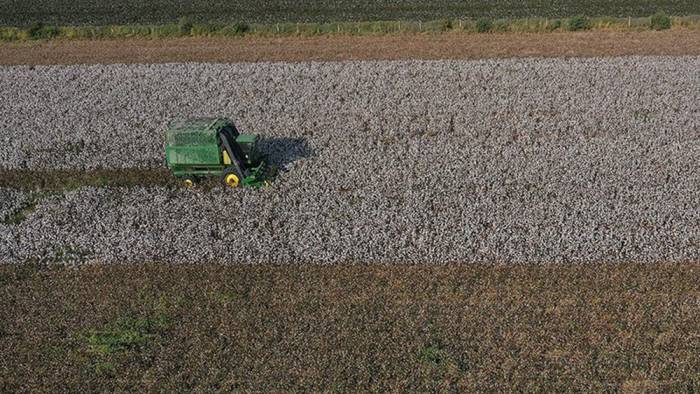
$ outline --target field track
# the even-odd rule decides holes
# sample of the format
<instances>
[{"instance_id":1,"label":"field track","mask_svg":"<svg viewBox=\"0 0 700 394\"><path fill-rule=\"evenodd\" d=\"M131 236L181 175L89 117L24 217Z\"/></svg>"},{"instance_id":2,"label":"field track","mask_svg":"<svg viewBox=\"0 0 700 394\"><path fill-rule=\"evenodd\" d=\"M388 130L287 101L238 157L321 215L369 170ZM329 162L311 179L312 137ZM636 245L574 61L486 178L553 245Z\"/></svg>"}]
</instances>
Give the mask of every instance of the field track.
<instances>
[{"instance_id":1,"label":"field track","mask_svg":"<svg viewBox=\"0 0 700 394\"><path fill-rule=\"evenodd\" d=\"M194 38L153 40L141 39L106 40L97 42L77 40L0 44L0 65L22 65L138 63L199 62L252 62L269 61L300 62L309 61L443 59L472 59L530 57L599 57L645 55L666 56L700 55L700 33L696 31L673 30L671 31L626 33L608 32L536 34L416 34L369 36L294 37L274 38L249 37L241 39Z\"/></svg>"}]
</instances>

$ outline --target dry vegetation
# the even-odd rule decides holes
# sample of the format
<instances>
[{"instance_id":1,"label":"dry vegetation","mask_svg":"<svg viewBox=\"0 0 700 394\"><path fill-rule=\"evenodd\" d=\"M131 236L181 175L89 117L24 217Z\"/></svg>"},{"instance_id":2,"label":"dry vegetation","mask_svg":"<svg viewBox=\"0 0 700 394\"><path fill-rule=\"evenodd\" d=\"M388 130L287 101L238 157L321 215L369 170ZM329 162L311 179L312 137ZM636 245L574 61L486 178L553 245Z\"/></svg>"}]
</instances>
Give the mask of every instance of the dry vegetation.
<instances>
[{"instance_id":1,"label":"dry vegetation","mask_svg":"<svg viewBox=\"0 0 700 394\"><path fill-rule=\"evenodd\" d=\"M20 65L123 63L213 62L274 61L300 62L305 61L432 59L469 59L527 57L589 57L647 55L665 55L672 56L700 54L700 34L696 31L673 30L658 32L596 32L541 34L416 34L406 35L307 37L253 37L237 39L218 38L149 39L99 40L99 50L95 50L95 42L82 40L0 44L0 65Z\"/></svg>"},{"instance_id":2,"label":"dry vegetation","mask_svg":"<svg viewBox=\"0 0 700 394\"><path fill-rule=\"evenodd\" d=\"M410 390L496 390L512 387L549 391L576 390L591 391L650 388L662 391L697 391L700 387L700 278L695 264L666 264L490 266L476 265L421 266L354 265L350 266L234 266L153 264L134 266L92 266L75 269L0 266L0 391L205 390Z\"/></svg>"}]
</instances>

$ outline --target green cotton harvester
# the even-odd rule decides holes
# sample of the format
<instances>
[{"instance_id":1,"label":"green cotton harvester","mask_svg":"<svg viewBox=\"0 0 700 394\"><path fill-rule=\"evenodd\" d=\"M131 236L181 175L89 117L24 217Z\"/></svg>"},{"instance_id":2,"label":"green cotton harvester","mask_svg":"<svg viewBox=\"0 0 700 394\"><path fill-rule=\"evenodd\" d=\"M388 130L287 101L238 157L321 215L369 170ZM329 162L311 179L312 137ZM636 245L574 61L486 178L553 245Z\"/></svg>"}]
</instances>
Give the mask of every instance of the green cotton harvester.
<instances>
[{"instance_id":1,"label":"green cotton harvester","mask_svg":"<svg viewBox=\"0 0 700 394\"><path fill-rule=\"evenodd\" d=\"M225 185L234 188L240 185L259 187L267 184L266 177L266 164L264 158L256 151L257 135L240 134L233 122L226 118L192 118L171 122L166 133L166 144L165 151L167 164L173 174L183 182L185 186L190 187L200 179L208 177L220 177Z\"/></svg>"}]
</instances>

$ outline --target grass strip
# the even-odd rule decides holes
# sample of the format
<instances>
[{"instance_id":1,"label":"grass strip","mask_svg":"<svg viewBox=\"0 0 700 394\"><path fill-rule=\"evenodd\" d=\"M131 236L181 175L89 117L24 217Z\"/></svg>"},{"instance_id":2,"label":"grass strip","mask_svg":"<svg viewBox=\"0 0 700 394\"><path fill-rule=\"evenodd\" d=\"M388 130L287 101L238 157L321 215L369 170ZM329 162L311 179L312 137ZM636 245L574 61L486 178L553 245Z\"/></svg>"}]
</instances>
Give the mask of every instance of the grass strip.
<instances>
[{"instance_id":1,"label":"grass strip","mask_svg":"<svg viewBox=\"0 0 700 394\"><path fill-rule=\"evenodd\" d=\"M299 23L224 23L218 22L196 23L187 18L181 18L178 23L143 25L125 25L65 26L49 25L38 22L22 27L0 27L0 41L18 41L58 39L170 38L183 37L232 37L255 36L306 36L329 35L375 35L405 33L432 33L447 32L486 33L491 32L536 33L591 30L596 31L642 31L675 28L700 30L700 16L669 16L663 13L658 13L648 17L623 18L615 17L600 17L590 18L580 15L567 18L537 18L497 19L485 18L443 19L426 21L410 20L351 22Z\"/></svg>"}]
</instances>

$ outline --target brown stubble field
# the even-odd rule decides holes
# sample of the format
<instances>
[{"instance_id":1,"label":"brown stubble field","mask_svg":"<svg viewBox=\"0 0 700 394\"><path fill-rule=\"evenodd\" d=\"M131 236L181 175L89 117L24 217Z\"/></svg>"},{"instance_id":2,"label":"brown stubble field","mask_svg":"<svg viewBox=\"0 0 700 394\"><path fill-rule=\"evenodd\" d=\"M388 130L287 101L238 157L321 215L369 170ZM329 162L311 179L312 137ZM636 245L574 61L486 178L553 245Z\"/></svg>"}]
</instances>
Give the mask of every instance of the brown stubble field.
<instances>
[{"instance_id":1,"label":"brown stubble field","mask_svg":"<svg viewBox=\"0 0 700 394\"><path fill-rule=\"evenodd\" d=\"M0 391L127 390L312 390L353 391L360 390L468 390L497 391L510 387L550 391L573 390L679 391L700 389L700 275L696 264L666 264L644 265L630 263L577 265L429 265L243 266L146 264L142 265L88 266L80 268L0 267Z\"/></svg>"},{"instance_id":2,"label":"brown stubble field","mask_svg":"<svg viewBox=\"0 0 700 394\"><path fill-rule=\"evenodd\" d=\"M243 62L276 61L294 62L309 61L429 59L468 59L530 57L598 57L640 55L662 55L675 56L700 54L700 32L689 30L672 30L657 32L603 32L504 34L462 34L458 33L349 36L213 38L150 39L129 39L94 41L74 40L0 44L0 65L23 65L117 63L217 62Z\"/></svg>"}]
</instances>

